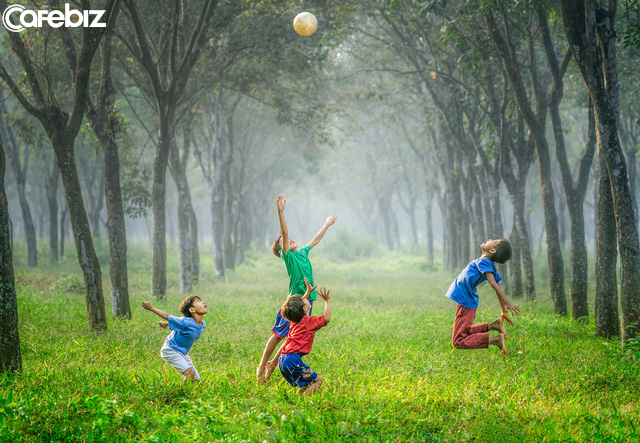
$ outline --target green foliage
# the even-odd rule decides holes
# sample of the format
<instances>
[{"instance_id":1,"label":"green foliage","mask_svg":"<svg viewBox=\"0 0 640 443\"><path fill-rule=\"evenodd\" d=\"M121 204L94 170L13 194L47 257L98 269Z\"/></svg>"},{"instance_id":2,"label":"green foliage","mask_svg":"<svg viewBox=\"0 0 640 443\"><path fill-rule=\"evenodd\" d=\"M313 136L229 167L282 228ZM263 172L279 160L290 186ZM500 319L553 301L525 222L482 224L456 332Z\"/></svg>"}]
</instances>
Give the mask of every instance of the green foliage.
<instances>
[{"instance_id":1,"label":"green foliage","mask_svg":"<svg viewBox=\"0 0 640 443\"><path fill-rule=\"evenodd\" d=\"M316 282L331 288L333 321L316 334L313 350L304 360L325 378L325 385L311 398L298 397L276 372L269 386L254 383L255 368L286 290L286 271L276 257L250 250L247 263L228 275L226 283L203 277L195 291L208 302L207 328L190 353L203 379L199 384L181 384L179 375L157 355L167 332L157 326L157 317L139 307L148 289L149 261L147 249L133 245L128 249L137 266L129 273L133 314L132 321L109 320L109 332L96 334L89 331L84 300L67 292L52 292L42 286L46 276L23 265L16 271L23 282L18 288L21 344L25 369L20 376L0 376L0 441L113 441L198 442L221 441L425 441L453 442L476 441L634 441L640 439L637 387L640 383L640 366L628 359L606 358L609 350L594 334L593 317L587 324L553 316L548 293L540 283L537 302L522 303L523 311L508 332L508 357L503 361L496 348L474 351L453 350L450 343L455 304L443 296L453 276L419 269L421 259L401 254L380 256L351 263L335 262L335 247L325 239L313 256ZM499 312L499 305L489 287L481 287L477 321L492 320ZM156 307L175 315L182 296L175 289ZM169 272L177 270L176 254L169 254ZM203 255L202 270L212 269L212 258ZM324 309L319 300L315 310ZM345 236L337 231L330 237Z\"/></svg>"},{"instance_id":2,"label":"green foliage","mask_svg":"<svg viewBox=\"0 0 640 443\"><path fill-rule=\"evenodd\" d=\"M85 293L85 286L84 282L80 276L73 274L62 277L53 283L49 289L50 292L62 295L63 294L70 294L81 295Z\"/></svg>"},{"instance_id":3,"label":"green foliage","mask_svg":"<svg viewBox=\"0 0 640 443\"><path fill-rule=\"evenodd\" d=\"M349 262L355 261L356 259L369 258L376 254L380 249L378 240L371 237L361 235L342 229L336 229L335 235L332 235L324 241L326 244L326 250L331 251L331 256L336 259Z\"/></svg>"}]
</instances>

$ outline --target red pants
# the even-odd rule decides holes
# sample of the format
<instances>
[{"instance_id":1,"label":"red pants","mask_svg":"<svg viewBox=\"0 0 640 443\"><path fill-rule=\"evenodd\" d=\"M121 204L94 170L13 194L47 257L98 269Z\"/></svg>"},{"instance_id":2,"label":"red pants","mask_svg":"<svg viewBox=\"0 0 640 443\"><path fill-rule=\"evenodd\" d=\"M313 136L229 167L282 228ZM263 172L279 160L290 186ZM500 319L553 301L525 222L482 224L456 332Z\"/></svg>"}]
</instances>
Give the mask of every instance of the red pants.
<instances>
[{"instance_id":1,"label":"red pants","mask_svg":"<svg viewBox=\"0 0 640 443\"><path fill-rule=\"evenodd\" d=\"M459 349L475 349L488 348L489 337L488 330L488 323L483 323L472 325L475 319L476 309L470 309L458 304L456 315L454 323L452 342L453 347Z\"/></svg>"}]
</instances>

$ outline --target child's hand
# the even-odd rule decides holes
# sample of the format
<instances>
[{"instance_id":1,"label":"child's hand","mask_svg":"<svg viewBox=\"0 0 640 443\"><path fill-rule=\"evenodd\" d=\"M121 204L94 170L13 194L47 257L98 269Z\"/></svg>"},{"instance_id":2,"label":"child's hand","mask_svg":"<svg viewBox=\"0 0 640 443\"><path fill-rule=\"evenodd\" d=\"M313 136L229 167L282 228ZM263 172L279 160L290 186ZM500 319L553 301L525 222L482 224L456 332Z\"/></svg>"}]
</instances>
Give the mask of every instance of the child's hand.
<instances>
[{"instance_id":1,"label":"child's hand","mask_svg":"<svg viewBox=\"0 0 640 443\"><path fill-rule=\"evenodd\" d=\"M505 310L513 314L518 315L519 315L520 310L520 306L516 306L510 303L507 303L505 307Z\"/></svg>"},{"instance_id":2,"label":"child's hand","mask_svg":"<svg viewBox=\"0 0 640 443\"><path fill-rule=\"evenodd\" d=\"M335 216L329 216L327 219L325 224L328 226L332 225L334 224L337 217Z\"/></svg>"},{"instance_id":3,"label":"child's hand","mask_svg":"<svg viewBox=\"0 0 640 443\"><path fill-rule=\"evenodd\" d=\"M304 281L307 289L303 297L304 298L308 298L313 291L317 288L317 286L313 286L312 288L311 284L308 281L306 277L305 276Z\"/></svg>"},{"instance_id":4,"label":"child's hand","mask_svg":"<svg viewBox=\"0 0 640 443\"><path fill-rule=\"evenodd\" d=\"M169 323L168 322L160 321L158 323L161 328L165 328L168 327Z\"/></svg>"},{"instance_id":5,"label":"child's hand","mask_svg":"<svg viewBox=\"0 0 640 443\"><path fill-rule=\"evenodd\" d=\"M330 296L329 294L330 290L323 287L323 289L321 290L317 290L317 294L321 297L322 297L325 302L327 302L330 300Z\"/></svg>"},{"instance_id":6,"label":"child's hand","mask_svg":"<svg viewBox=\"0 0 640 443\"><path fill-rule=\"evenodd\" d=\"M152 306L150 302L148 301L143 301L142 303L142 307L148 310L151 310L152 308Z\"/></svg>"},{"instance_id":7,"label":"child's hand","mask_svg":"<svg viewBox=\"0 0 640 443\"><path fill-rule=\"evenodd\" d=\"M285 207L286 199L285 201L282 195L283 194L280 194L277 199L277 207L279 212L283 212Z\"/></svg>"},{"instance_id":8,"label":"child's hand","mask_svg":"<svg viewBox=\"0 0 640 443\"><path fill-rule=\"evenodd\" d=\"M503 310L501 317L509 326L513 326L514 324L513 322Z\"/></svg>"}]
</instances>

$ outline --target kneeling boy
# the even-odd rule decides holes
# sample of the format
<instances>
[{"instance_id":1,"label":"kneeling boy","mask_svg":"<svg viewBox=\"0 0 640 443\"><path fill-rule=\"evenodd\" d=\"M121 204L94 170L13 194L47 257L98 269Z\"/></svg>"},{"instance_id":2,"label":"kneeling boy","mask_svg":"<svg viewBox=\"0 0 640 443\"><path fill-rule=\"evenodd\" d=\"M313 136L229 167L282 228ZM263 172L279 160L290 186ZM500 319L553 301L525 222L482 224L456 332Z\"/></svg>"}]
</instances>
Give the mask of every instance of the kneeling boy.
<instances>
[{"instance_id":1,"label":"kneeling boy","mask_svg":"<svg viewBox=\"0 0 640 443\"><path fill-rule=\"evenodd\" d=\"M288 298L281 310L282 316L291 322L286 342L281 349L281 355L278 360L278 368L285 379L293 386L299 388L297 393L310 395L322 385L322 377L314 371L302 361L302 357L310 352L316 331L328 324L331 316L329 289L317 290L317 294L325 301L324 315L317 317L309 316L311 308L308 297L315 287L311 287L306 278L307 291L304 296L298 295L293 295Z\"/></svg>"},{"instance_id":2,"label":"kneeling boy","mask_svg":"<svg viewBox=\"0 0 640 443\"><path fill-rule=\"evenodd\" d=\"M200 380L200 376L188 354L189 351L195 341L199 338L206 325L202 317L208 312L205 304L197 295L190 295L183 300L179 308L184 317L176 317L168 314L163 311L153 307L149 301L143 301L142 306L146 309L151 311L167 321L158 321L159 326L163 328L169 327L172 332L167 337L160 353L163 360L172 366L180 373L183 380L188 379L198 381Z\"/></svg>"}]
</instances>

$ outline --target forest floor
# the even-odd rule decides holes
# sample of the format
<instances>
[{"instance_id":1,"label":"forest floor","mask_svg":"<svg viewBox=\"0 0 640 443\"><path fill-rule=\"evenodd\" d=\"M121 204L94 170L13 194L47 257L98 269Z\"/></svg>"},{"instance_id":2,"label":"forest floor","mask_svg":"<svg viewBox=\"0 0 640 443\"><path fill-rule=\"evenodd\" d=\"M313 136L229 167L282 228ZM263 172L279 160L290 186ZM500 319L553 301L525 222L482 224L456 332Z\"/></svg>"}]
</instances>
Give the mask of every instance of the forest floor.
<instances>
[{"instance_id":1,"label":"forest floor","mask_svg":"<svg viewBox=\"0 0 640 443\"><path fill-rule=\"evenodd\" d=\"M208 304L207 329L189 352L203 380L199 383L181 383L178 373L160 359L159 350L168 331L157 327L158 316L141 308L140 302L148 298L150 260L148 247L131 246L129 271L132 321L109 320L109 332L93 333L89 328L78 262L67 257L63 264L29 269L18 251L16 266L23 371L20 375L0 377L0 441L144 441L167 442L200 441L410 441L444 442L577 441L640 441L640 363L631 353L622 351L617 339L608 341L594 336L593 313L587 323L553 316L546 281L537 281L538 299L534 302L512 300L523 308L508 331L507 358L503 360L498 349L464 351L451 348L451 333L456 304L443 296L454 275L429 269L424 258L400 253L348 263L340 262L320 247L312 256L316 284L332 289L332 322L317 333L311 354L304 361L325 378L325 384L312 398L298 396L276 371L268 385L257 385L254 374L276 313L285 298L288 281L284 267L275 257L255 252L222 283L215 281L211 259L203 256L201 284L193 290ZM159 308L178 316L179 295L176 253L169 254L168 301L152 303ZM490 321L499 315L499 305L489 286L481 287L477 321ZM110 314L108 269L103 269L106 304ZM320 315L325 305L319 298L312 314ZM104 264L109 260L104 246L100 253Z\"/></svg>"}]
</instances>

